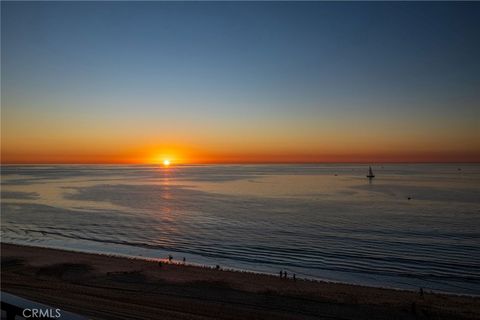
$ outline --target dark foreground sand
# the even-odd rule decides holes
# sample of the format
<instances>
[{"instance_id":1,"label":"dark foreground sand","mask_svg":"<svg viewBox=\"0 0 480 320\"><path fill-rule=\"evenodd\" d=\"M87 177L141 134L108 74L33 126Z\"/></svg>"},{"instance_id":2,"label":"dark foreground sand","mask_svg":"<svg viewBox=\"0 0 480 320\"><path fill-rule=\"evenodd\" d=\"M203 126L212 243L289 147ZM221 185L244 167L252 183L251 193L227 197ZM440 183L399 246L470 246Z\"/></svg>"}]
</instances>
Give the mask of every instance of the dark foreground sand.
<instances>
[{"instance_id":1,"label":"dark foreground sand","mask_svg":"<svg viewBox=\"0 0 480 320\"><path fill-rule=\"evenodd\" d=\"M480 298L425 293L423 298L420 293L304 280L281 279L277 276L272 276L172 264L164 264L160 268L157 262L23 246L1 244L2 268L1 272L2 290L26 298L97 319L387 319L480 319Z\"/></svg>"}]
</instances>

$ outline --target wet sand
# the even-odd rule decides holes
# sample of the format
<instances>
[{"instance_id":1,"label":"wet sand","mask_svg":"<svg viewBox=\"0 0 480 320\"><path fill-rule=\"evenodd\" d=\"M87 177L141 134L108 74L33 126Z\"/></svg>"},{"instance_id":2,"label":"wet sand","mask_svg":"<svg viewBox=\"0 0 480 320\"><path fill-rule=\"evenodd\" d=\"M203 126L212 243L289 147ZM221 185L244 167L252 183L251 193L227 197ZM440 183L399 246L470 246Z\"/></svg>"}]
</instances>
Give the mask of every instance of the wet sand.
<instances>
[{"instance_id":1,"label":"wet sand","mask_svg":"<svg viewBox=\"0 0 480 320\"><path fill-rule=\"evenodd\" d=\"M178 264L163 263L160 267L158 262L96 254L91 254L2 243L1 248L2 268L1 272L2 290L26 298L97 319L394 319L480 319L480 298L461 296L416 292L305 280L282 279L278 276L223 270Z\"/></svg>"}]
</instances>

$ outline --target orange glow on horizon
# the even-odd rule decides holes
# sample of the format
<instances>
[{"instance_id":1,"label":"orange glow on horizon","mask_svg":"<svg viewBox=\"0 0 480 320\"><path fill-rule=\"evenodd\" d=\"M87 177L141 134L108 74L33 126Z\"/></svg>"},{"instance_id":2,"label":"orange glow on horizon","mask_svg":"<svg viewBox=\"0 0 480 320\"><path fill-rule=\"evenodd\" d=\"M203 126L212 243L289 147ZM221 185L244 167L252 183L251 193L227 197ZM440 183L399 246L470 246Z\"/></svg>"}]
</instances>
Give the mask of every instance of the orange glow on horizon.
<instances>
[{"instance_id":1,"label":"orange glow on horizon","mask_svg":"<svg viewBox=\"0 0 480 320\"><path fill-rule=\"evenodd\" d=\"M110 149L104 148L102 153L98 152L100 148L95 145L88 147L80 147L69 149L46 148L42 149L25 149L20 152L12 152L3 148L1 160L1 164L152 164L167 167L172 165L195 164L238 164L271 163L330 163L415 162L480 162L480 153L474 149L470 152L454 151L413 150L409 152L405 150L375 150L371 148L360 151L354 150L348 152L340 150L332 150L326 146L324 151L318 150L306 152L301 149L297 150L283 150L272 146L268 149L260 150L252 143L251 147L221 146L210 145L200 148L185 144L167 145L152 144L128 148L126 145L124 151L121 146L115 146ZM231 151L237 149L235 153Z\"/></svg>"},{"instance_id":2,"label":"orange glow on horizon","mask_svg":"<svg viewBox=\"0 0 480 320\"><path fill-rule=\"evenodd\" d=\"M383 125L362 130L356 130L355 122L346 122L334 128L335 121L325 121L315 125L315 129L309 128L309 121L302 120L305 126L304 130L296 130L298 124L294 121L276 124L252 122L244 126L228 121L217 123L202 119L186 127L180 124L170 127L166 124L160 128L149 128L149 124L139 120L126 129L122 126L129 122L123 121L117 126L85 127L85 123L68 122L47 126L48 121L25 122L6 121L3 116L2 121L1 150L1 163L8 164L146 164L163 166L164 159L168 159L172 165L194 164L291 163L428 162L480 162L480 141L470 129L455 128L439 132L434 128L424 128L419 125L411 127L389 122L390 127Z\"/></svg>"},{"instance_id":3,"label":"orange glow on horizon","mask_svg":"<svg viewBox=\"0 0 480 320\"><path fill-rule=\"evenodd\" d=\"M342 154L324 153L314 153L310 154L294 153L213 153L189 153L185 152L151 153L141 152L143 153L123 153L96 155L55 153L47 154L2 154L1 163L6 164L153 164L168 167L174 164L243 164L266 163L370 163L375 162L379 163L438 162L480 162L480 153L465 153L434 152L412 153L382 153L378 152L364 153L346 153Z\"/></svg>"}]
</instances>

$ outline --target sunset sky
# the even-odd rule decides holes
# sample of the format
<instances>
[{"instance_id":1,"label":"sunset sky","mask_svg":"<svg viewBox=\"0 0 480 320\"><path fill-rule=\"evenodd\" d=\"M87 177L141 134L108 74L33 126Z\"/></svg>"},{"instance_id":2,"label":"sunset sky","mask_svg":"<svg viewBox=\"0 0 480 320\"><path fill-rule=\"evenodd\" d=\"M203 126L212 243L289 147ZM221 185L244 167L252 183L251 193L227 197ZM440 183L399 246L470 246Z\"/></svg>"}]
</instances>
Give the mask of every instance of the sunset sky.
<instances>
[{"instance_id":1,"label":"sunset sky","mask_svg":"<svg viewBox=\"0 0 480 320\"><path fill-rule=\"evenodd\" d=\"M172 163L253 162L437 162L480 161L480 3L409 3L327 3L243 2L239 3L83 2L58 2L38 3L2 1L1 42L1 141L2 163L151 163L171 159Z\"/></svg>"}]
</instances>

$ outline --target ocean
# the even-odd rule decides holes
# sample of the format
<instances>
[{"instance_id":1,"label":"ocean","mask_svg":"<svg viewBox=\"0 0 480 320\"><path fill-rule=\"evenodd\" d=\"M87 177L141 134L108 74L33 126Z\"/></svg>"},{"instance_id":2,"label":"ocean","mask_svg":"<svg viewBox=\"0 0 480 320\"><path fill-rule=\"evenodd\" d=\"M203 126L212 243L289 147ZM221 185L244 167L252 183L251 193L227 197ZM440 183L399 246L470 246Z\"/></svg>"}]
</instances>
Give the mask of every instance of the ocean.
<instances>
[{"instance_id":1,"label":"ocean","mask_svg":"<svg viewBox=\"0 0 480 320\"><path fill-rule=\"evenodd\" d=\"M373 165L374 179L367 179L368 166L359 164L306 164L302 165L183 165L169 166L73 165L1 166L1 242L150 258L163 258L170 255L179 262L185 257L188 263L275 274L282 270L301 278L415 290L422 289L480 296L480 164L393 164Z\"/></svg>"}]
</instances>

